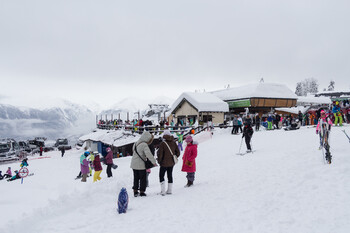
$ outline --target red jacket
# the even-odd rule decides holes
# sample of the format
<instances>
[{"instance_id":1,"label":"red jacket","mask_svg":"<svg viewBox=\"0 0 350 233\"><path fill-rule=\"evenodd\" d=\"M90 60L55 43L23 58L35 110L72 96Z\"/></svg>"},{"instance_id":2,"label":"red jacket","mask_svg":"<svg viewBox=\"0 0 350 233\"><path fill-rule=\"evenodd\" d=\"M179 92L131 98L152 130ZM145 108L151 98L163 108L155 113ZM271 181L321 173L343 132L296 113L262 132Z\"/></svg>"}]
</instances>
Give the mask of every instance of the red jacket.
<instances>
[{"instance_id":1,"label":"red jacket","mask_svg":"<svg viewBox=\"0 0 350 233\"><path fill-rule=\"evenodd\" d=\"M186 146L185 151L183 155L183 162L182 171L185 172L195 172L196 170L196 164L195 160L197 156L197 145L191 143Z\"/></svg>"},{"instance_id":2,"label":"red jacket","mask_svg":"<svg viewBox=\"0 0 350 233\"><path fill-rule=\"evenodd\" d=\"M94 160L93 162L94 170L97 171L101 171L102 169L102 168L99 155L96 155Z\"/></svg>"}]
</instances>

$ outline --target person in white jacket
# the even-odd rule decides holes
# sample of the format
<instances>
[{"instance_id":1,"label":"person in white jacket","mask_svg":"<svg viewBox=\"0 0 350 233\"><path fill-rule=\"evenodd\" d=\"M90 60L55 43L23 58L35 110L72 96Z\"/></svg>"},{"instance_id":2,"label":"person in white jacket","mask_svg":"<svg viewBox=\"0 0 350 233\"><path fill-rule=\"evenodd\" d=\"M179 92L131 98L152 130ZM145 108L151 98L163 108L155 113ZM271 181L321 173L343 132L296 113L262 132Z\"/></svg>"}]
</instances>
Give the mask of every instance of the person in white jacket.
<instances>
[{"instance_id":1,"label":"person in white jacket","mask_svg":"<svg viewBox=\"0 0 350 233\"><path fill-rule=\"evenodd\" d=\"M147 183L147 179L145 162L147 159L151 161L155 167L156 165L157 167L156 161L148 145L152 143L153 139L153 135L148 132L149 131L144 131L139 140L134 144L133 149L133 153L130 166L133 170L134 181L133 184L134 196L137 197L138 195L142 196L146 196L146 192L145 194ZM139 189L140 193L138 191Z\"/></svg>"}]
</instances>

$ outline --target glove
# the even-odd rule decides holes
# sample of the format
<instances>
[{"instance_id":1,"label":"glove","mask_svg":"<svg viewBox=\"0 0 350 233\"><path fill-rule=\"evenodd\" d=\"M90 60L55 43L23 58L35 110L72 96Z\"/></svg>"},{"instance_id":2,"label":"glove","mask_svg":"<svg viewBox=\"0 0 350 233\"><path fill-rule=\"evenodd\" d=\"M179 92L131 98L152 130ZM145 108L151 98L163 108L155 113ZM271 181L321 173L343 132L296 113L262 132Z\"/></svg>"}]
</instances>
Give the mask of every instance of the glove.
<instances>
[{"instance_id":1,"label":"glove","mask_svg":"<svg viewBox=\"0 0 350 233\"><path fill-rule=\"evenodd\" d=\"M186 161L185 164L190 167L192 167L193 163L189 161Z\"/></svg>"},{"instance_id":2,"label":"glove","mask_svg":"<svg viewBox=\"0 0 350 233\"><path fill-rule=\"evenodd\" d=\"M318 134L318 130L316 130L316 134Z\"/></svg>"}]
</instances>

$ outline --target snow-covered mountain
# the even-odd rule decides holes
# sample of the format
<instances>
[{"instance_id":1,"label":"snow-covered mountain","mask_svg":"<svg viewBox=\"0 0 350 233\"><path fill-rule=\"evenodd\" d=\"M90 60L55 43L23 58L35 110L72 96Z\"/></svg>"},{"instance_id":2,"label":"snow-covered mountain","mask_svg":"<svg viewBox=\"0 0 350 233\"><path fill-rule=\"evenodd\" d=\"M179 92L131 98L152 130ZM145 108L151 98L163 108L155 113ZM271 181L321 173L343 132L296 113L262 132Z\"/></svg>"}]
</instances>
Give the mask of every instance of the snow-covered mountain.
<instances>
[{"instance_id":1,"label":"snow-covered mountain","mask_svg":"<svg viewBox=\"0 0 350 233\"><path fill-rule=\"evenodd\" d=\"M57 107L52 107L44 109L31 108L27 107L20 107L4 104L0 104L0 137L3 138L28 139L39 136L47 137L49 139L56 139L62 137L77 137L82 134L89 132L89 130L95 127L95 113L85 106L63 100Z\"/></svg>"},{"instance_id":2,"label":"snow-covered mountain","mask_svg":"<svg viewBox=\"0 0 350 233\"><path fill-rule=\"evenodd\" d=\"M63 137L67 137L72 141L77 139L84 134L89 133L96 125L96 114L105 119L106 114L109 120L112 114L116 120L120 114L121 120L126 120L129 112L129 120L137 119L139 113L149 117L150 113L156 115L164 110L154 108L150 109L149 104L160 104L171 105L173 100L163 95L152 100L143 99L135 97L126 98L118 102L109 108L102 111L96 111L101 107L94 104L88 107L84 105L78 104L62 99L54 99L47 101L46 105L42 105L39 103L33 107L25 107L0 103L0 138L28 139L36 137L46 137L53 140ZM45 106L41 108L38 106Z\"/></svg>"}]
</instances>

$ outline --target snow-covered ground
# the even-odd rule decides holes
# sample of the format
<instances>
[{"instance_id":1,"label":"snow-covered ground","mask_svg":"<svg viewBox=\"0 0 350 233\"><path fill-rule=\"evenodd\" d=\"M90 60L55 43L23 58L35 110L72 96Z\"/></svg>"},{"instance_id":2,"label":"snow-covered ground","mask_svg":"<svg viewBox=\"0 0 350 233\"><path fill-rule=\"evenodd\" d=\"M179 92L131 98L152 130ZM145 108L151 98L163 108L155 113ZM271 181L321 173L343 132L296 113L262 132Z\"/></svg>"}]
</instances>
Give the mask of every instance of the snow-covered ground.
<instances>
[{"instance_id":1,"label":"snow-covered ground","mask_svg":"<svg viewBox=\"0 0 350 233\"><path fill-rule=\"evenodd\" d=\"M303 127L296 131L287 131L281 130L256 132L253 137L254 153L243 156L237 155L241 141L240 135L230 135L230 129L215 129L212 139L207 140L201 135L198 154L195 185L190 188L184 188L186 174L180 171L182 159L174 168L174 189L172 195L162 196L156 194L160 191L158 179L159 167L152 169L150 176L150 186L147 190L148 197L132 197L132 171L129 167L131 157L113 160L119 167L113 173L113 178L106 179L105 165L101 181L93 184L90 176L86 184L74 179L79 171L79 158L81 151L66 151L65 157L61 159L59 151L44 153L48 158L37 159L31 158L28 169L36 175L24 179L23 185L19 179L12 182L0 181L0 220L0 233L21 232L31 233L46 232L74 233L101 232L224 232L241 232L340 233L350 232L350 143L341 130L346 129L350 134L350 127L332 127L331 146L334 162L330 165L323 163L322 151L318 150L318 137L315 133L315 128ZM127 214L117 214L116 205L119 190L125 186L129 194L129 208ZM19 163L0 165L0 170L5 171L9 165L14 170L19 168Z\"/></svg>"}]
</instances>

